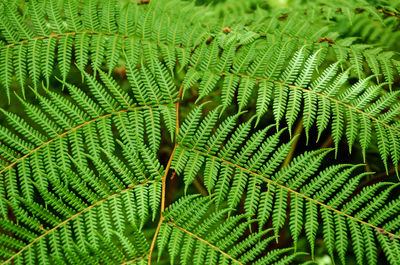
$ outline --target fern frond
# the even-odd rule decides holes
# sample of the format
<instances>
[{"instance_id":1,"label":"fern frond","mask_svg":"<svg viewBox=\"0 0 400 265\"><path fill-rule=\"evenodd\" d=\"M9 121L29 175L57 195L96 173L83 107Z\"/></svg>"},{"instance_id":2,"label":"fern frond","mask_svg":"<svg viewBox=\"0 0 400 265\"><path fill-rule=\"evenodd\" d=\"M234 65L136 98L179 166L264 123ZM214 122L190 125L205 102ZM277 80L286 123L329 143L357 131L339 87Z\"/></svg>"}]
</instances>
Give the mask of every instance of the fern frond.
<instances>
[{"instance_id":1,"label":"fern frond","mask_svg":"<svg viewBox=\"0 0 400 265\"><path fill-rule=\"evenodd\" d=\"M202 83L207 83L209 93L216 88L209 88L219 79L218 75L225 79L223 89L223 104L230 105L236 89L239 111L245 107L252 90L256 87L259 91L257 100L258 120L265 111L260 110L268 108L269 102L265 97L265 84L269 83L270 91L273 95L273 111L275 120L278 124L285 116L289 129L299 117L304 102L303 118L307 135L311 127L316 123L319 135L326 129L330 119L332 121L332 133L336 148L345 133L350 150L356 138L360 138L364 156L369 140L364 137L370 137L372 132L369 128L373 127L377 131L383 128L397 137L400 133L394 124L399 117L396 113L392 118L384 118L385 114L383 109L375 109L378 105L390 108L391 104L399 98L399 91L370 93L375 88L367 86L371 77L362 79L357 83L349 87L345 84L350 76L348 71L338 74L339 63L333 64L319 74L315 73L315 68L318 52L308 57L307 61L303 64L305 51L301 48L291 59L288 67L279 77L275 78L260 76L250 76L245 73L236 74L234 63L230 72L205 72L201 78L199 90L199 98L205 97ZM379 150L386 166L388 158L392 159L393 164L397 166L399 154L395 143L393 151L389 151L389 145L381 138L383 134L376 134L381 143ZM361 119L365 125L359 130L355 126ZM311 75L317 75L316 80L309 85ZM240 84L234 83L235 78L239 79ZM273 61L272 67L276 66L277 62ZM274 76L274 74L266 72L266 75ZM318 109L314 108L318 101ZM187 84L194 82L187 80ZM246 49L245 54L250 53ZM187 77L192 78L193 74ZM372 107L374 111L370 112Z\"/></svg>"},{"instance_id":2,"label":"fern frond","mask_svg":"<svg viewBox=\"0 0 400 265\"><path fill-rule=\"evenodd\" d=\"M154 152L158 151L160 127L160 109L154 105L134 105L136 100L123 91L110 77L100 71L100 77L107 87L104 87L89 74L84 73L95 98L90 97L78 88L70 84L64 82L74 101L65 98L54 92L47 91L48 97L37 94L41 107L32 105L21 99L26 108L27 113L35 123L26 122L14 114L2 110L13 130L1 128L1 153L7 154L8 162L0 171L6 178L1 187L2 192L11 198L9 202L2 200L1 208L7 205L14 209L15 213L25 215L21 207L25 207L32 202L36 207L28 210L37 212L39 217L43 214L49 216L46 220L50 228L64 227L62 220L54 217L33 200L39 193L62 217L73 216L75 211L98 202L101 194L104 198L120 190L138 184L160 179L163 174L160 164L154 161L155 157ZM141 228L148 217L148 212L152 209L154 219L159 205L160 186L155 186L132 188L134 195L142 205L139 214L141 222L136 224ZM117 157L113 155L118 138L125 144L121 145L130 153L134 152L136 159L131 161L129 168ZM89 168L87 154L91 155L91 163L98 165L98 171L106 173L99 178ZM25 221L29 227L37 232L40 227L32 224L40 222L29 218ZM163 115L165 123L174 123L175 114ZM116 138L111 126L116 126L120 137ZM107 157L110 165L105 164L101 158L103 154ZM61 192L60 198L54 197L53 191ZM70 184L77 194L67 191ZM118 217L120 221L119 230L122 233L122 217ZM86 249L84 239L78 245ZM130 174L131 166L137 176ZM114 178L113 174L111 168L118 172ZM18 139L14 133L25 136ZM78 199L81 192L84 200ZM81 179L77 176L84 176L88 179ZM145 134L148 138L148 143L144 139ZM105 228L108 232L108 226L106 221ZM108 187L103 181L109 181ZM14 256L9 254L6 259ZM137 126L133 127L133 121ZM65 213L64 208L69 210ZM136 128L136 132L131 128Z\"/></svg>"},{"instance_id":3,"label":"fern frond","mask_svg":"<svg viewBox=\"0 0 400 265\"><path fill-rule=\"evenodd\" d=\"M230 216L222 222L229 209L214 210L213 203L207 200L209 198L198 198L191 196L182 199L171 206L164 213L165 220L160 229L160 235L157 245L160 255L168 244L168 252L171 259L171 264L174 264L176 259L183 264L215 264L219 263L236 264L262 264L276 262L286 264L285 259L292 259L302 254L298 252L294 254L288 253L292 249L284 249L264 252L269 243L275 238L267 235L271 230L265 230L258 233L253 232L249 235L245 236L246 231L251 223L244 220L246 216L240 215ZM260 259L256 258L263 252L264 257ZM240 237L243 237L241 241L237 242ZM184 243L185 248L181 248Z\"/></svg>"},{"instance_id":4,"label":"fern frond","mask_svg":"<svg viewBox=\"0 0 400 265\"><path fill-rule=\"evenodd\" d=\"M398 200L387 197L396 186L383 190L380 184L363 189L358 196L353 197L359 182L367 173L363 173L350 177L351 173L359 166L343 165L331 166L318 172L318 168L329 150L321 150L305 153L294 158L290 164L279 170L279 166L287 155L290 149L290 143L274 151L273 146L277 144L280 132L265 139L266 129L256 132L249 136L249 130L253 120L249 121L238 126L234 132L230 133L223 123L212 133L211 131L209 138L216 137L221 130L226 130L215 149L220 151L211 151L207 143L196 143L196 147L192 146L192 141L186 141L188 128L182 126L178 140L177 154L172 165L179 175L183 174L186 185L190 184L193 180L195 175L204 169L205 184L210 177L216 184L208 189L216 198L217 206L228 196L228 203L234 210L241 197L245 199L244 206L245 212L250 216L257 216L261 227L265 224L270 216L275 233L281 230L287 218L286 211L290 210L289 225L295 243L304 228L313 253L318 227L318 215L322 215L323 225L326 230L324 237L328 244L328 250L333 253L334 245L343 263L347 247L347 234L351 234L357 259L363 259L364 254L360 246L371 243L361 236L360 227L364 226L375 231L377 237L381 232L386 237L394 238L393 244L398 244L399 236L396 230L384 230L379 225L398 218ZM192 131L200 124L191 122L196 116L191 114L184 123L193 124ZM388 205L375 214L373 211L384 204ZM289 195L291 198L290 209L287 202ZM377 190L382 190L381 195L374 194ZM211 167L216 172L209 176ZM212 120L212 112L206 118ZM252 156L250 160L241 158ZM335 231L331 230L334 223ZM211 125L216 126L214 120ZM368 204L369 199L373 201Z\"/></svg>"},{"instance_id":5,"label":"fern frond","mask_svg":"<svg viewBox=\"0 0 400 265\"><path fill-rule=\"evenodd\" d=\"M136 42L140 47L142 59L150 65L152 71L155 71L153 59L160 51L171 72L175 64L175 53L182 62L187 61L191 51L197 44L208 36L207 30L200 28L188 35L183 34L191 27L182 22L186 19L196 20L196 16L193 17L164 3L145 5L137 5L133 3L122 5L117 2L103 1L94 1L82 2L81 8L77 0L67 0L62 7L51 0L48 7L40 3L32 2L23 9L24 20L14 5L4 2L4 21L2 21L1 31L7 42L0 46L1 53L10 56L14 54L10 59L4 58L7 76L2 75L1 83L9 92L10 84L9 73L13 64L27 64L27 71L36 87L42 74L48 82L54 64L54 53L57 53L58 68L64 81L70 71L71 59L75 57L78 68L83 69L87 64L90 57L91 66L95 69L100 68L104 62L110 73L118 63L123 47L128 47L132 41ZM171 21L172 29L161 23L158 31L151 30L156 21L164 9L177 15L179 19ZM27 76L20 74L19 82L23 92ZM19 52L25 44L28 48L28 55L25 59ZM49 19L47 26L42 23L44 15ZM185 4L189 9L196 9L192 4ZM121 25L115 22L117 17L121 17ZM44 59L41 67L40 58ZM127 31L123 28L133 28Z\"/></svg>"},{"instance_id":6,"label":"fern frond","mask_svg":"<svg viewBox=\"0 0 400 265\"><path fill-rule=\"evenodd\" d=\"M272 7L266 8L259 2L260 8L246 12L242 9L238 8L240 14L229 12L231 5L241 5L236 3L228 3L221 5L222 9L210 14L205 20L222 13L224 18L215 22L220 24L215 27L219 30L227 25L246 25L246 30L266 38L269 43L264 46L270 47L270 42L277 44L283 41L291 40L298 50L306 43L313 53L322 50L318 58L318 66L325 60L331 61L331 57L325 57L333 50L337 60L342 61L350 57L357 67L349 64L341 65L346 68L353 66L355 74L360 78L365 77L362 68L366 67L374 73L383 73L376 64L376 60L371 60L370 52L374 53L376 43L385 48L389 47L393 50L393 43L398 37L397 31L398 21L391 17L385 17L380 13L385 13L382 8L378 13L376 7L365 1L341 1L319 3L313 2L303 5L301 9L292 8L286 10L281 7ZM362 31L360 38L369 39L368 45L352 45L357 39L349 36L358 36L358 31ZM398 58L389 52L384 62L392 66L398 63ZM341 23L348 26L341 30L336 27ZM290 13L288 17L280 15L285 12ZM385 36L384 41L377 36ZM305 23L297 23L301 20ZM391 78L385 74L385 78Z\"/></svg>"},{"instance_id":7,"label":"fern frond","mask_svg":"<svg viewBox=\"0 0 400 265\"><path fill-rule=\"evenodd\" d=\"M118 102L125 103L119 99L124 95L129 103L134 101L115 87L115 82L102 74L103 79L110 91L107 90L93 80L94 95L99 99L99 104L71 84L66 84L77 105L53 92L48 92L49 98L38 95L42 107L37 107L21 100L25 106L28 114L40 129L36 130L16 115L3 111L13 129L25 136L25 140L14 138L10 130L2 129L2 150L9 154L9 164L3 166L1 172L5 178L1 188L10 200L2 198L1 209L6 205L19 217L18 225L2 217L0 226L6 231L19 238L21 244L6 252L2 252L2 257L7 261L19 261L34 262L36 256L45 263L44 254L49 247L59 261L64 260L70 249L61 246L72 241L72 234L76 235L77 244L81 253L89 253L88 242L91 247L101 251L100 241L104 243L103 237L110 242L113 228L117 231L120 239L126 241L120 234L124 232L127 220L132 221L142 228L152 209L154 218L158 209L161 186L157 184L162 174L162 166L154 161L155 157L142 140L138 141L130 135L124 134L127 120L132 114L152 106L139 106L105 114L109 108L106 102L115 96ZM134 164L129 166L113 154L115 141L111 127L111 118L121 118L116 123L122 137L122 141L129 143L125 149L131 146L141 147ZM143 176L132 175L130 167L138 164ZM126 207L130 216L129 220L121 212L122 207ZM92 164L97 165L96 172L88 166L88 156ZM101 158L100 149L107 156L108 163ZM36 201L37 197L42 198L46 203ZM19 233L24 226L27 230L23 233ZM98 137L103 134L101 142ZM133 257L128 255L122 259ZM87 75L88 80L93 77ZM48 132L48 136L41 132ZM139 123L144 124L143 119Z\"/></svg>"},{"instance_id":8,"label":"fern frond","mask_svg":"<svg viewBox=\"0 0 400 265\"><path fill-rule=\"evenodd\" d=\"M149 175L147 180L140 180L132 175L130 180L122 177L121 190L113 184L121 178L117 176L125 173L121 167L123 163L119 164L113 161L109 164L99 158L91 157L96 166L102 164L104 169L108 167L107 179L87 167L71 157L72 162L76 167L78 171L65 171L60 167L55 166L55 174L41 177L48 180L48 186L42 186L40 182L34 183L39 196L46 200L46 205L31 201L25 196L8 204L18 216L24 216L25 208L32 213L32 217L19 219L18 225L6 219L1 219L1 226L25 243L16 248L14 253L3 255L7 262L17 260L22 261L32 255L36 256L46 252L46 244L59 259L64 259L63 252L68 251L70 246L66 249L62 246L67 243L65 240L72 242L72 234L74 234L81 253L89 253L88 244L95 249L101 248L105 241L111 241L114 229L121 240L127 240L120 234L126 232L126 222L133 222L139 227L147 220L149 211L150 198L156 198L160 195L158 182L160 178L154 178ZM29 232L23 234L17 232L21 225L26 226ZM128 252L127 258L137 257L142 252ZM130 215L125 216L121 211L124 207ZM145 161L146 156L142 156ZM57 195L52 194L56 191Z\"/></svg>"}]
</instances>

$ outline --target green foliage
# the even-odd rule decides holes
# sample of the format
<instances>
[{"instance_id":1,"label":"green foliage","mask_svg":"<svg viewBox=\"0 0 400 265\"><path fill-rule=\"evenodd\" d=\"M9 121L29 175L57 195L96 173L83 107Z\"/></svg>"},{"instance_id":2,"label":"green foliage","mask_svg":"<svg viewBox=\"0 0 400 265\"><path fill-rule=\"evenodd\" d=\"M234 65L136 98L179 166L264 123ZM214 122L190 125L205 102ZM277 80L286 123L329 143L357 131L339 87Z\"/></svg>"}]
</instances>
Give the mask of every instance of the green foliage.
<instances>
[{"instance_id":1,"label":"green foliage","mask_svg":"<svg viewBox=\"0 0 400 265\"><path fill-rule=\"evenodd\" d=\"M270 1L184 1L46 0L12 1L0 0L0 90L1 94L0 147L0 260L5 264L324 264L322 258L328 258L332 264L398 264L400 259L400 205L398 182L400 159L400 68L399 53L400 4L395 1Z\"/></svg>"}]
</instances>

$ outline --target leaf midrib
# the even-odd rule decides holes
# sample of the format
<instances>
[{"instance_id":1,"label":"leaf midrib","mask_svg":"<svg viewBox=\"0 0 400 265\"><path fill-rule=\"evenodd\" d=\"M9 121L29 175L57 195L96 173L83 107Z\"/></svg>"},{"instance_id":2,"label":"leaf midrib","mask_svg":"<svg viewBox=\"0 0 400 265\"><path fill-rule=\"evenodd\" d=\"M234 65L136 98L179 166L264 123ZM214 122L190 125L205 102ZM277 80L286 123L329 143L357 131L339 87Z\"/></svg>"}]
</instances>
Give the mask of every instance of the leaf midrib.
<instances>
[{"instance_id":1,"label":"leaf midrib","mask_svg":"<svg viewBox=\"0 0 400 265\"><path fill-rule=\"evenodd\" d=\"M123 190L121 190L105 198L100 200L89 206L71 216L58 224L33 240L28 244L26 245L3 263L1 264L6 264L14 259L20 254L30 247L43 238L56 230L65 224L69 222L83 214L89 210L102 203L112 198L119 196L124 193L134 189L135 188L139 186L142 186L147 184L157 182L154 180L150 181L148 181L135 185L129 187Z\"/></svg>"},{"instance_id":2,"label":"leaf midrib","mask_svg":"<svg viewBox=\"0 0 400 265\"><path fill-rule=\"evenodd\" d=\"M75 31L59 32L57 33L53 32L47 35L37 36L27 39L20 40L16 42L10 43L0 47L0 51L8 47L13 46L21 45L24 43L40 40L49 39L53 37L60 38L64 36L70 35L74 35L74 36L82 34L97 35L101 35L109 37L111 36L116 37L120 37L126 39L133 38L131 39L136 39L154 44L160 46L160 45L171 46L166 43L161 42L151 39L147 39L135 34L129 35L118 33L106 32L102 31L84 30L79 31ZM198 46L178 44L180 45L173 45L179 49L192 49Z\"/></svg>"},{"instance_id":3,"label":"leaf midrib","mask_svg":"<svg viewBox=\"0 0 400 265\"><path fill-rule=\"evenodd\" d=\"M99 120L113 117L113 116L133 111L137 109L149 107L153 107L153 105L141 105L143 106L139 106L127 109L121 110L111 113L106 114L95 118L80 124L74 127L69 129L45 142L33 149L28 152L24 155L18 158L14 161L5 167L3 167L0 171L0 175L9 169L13 168L17 163L23 160L36 152L40 150L44 147L50 144L60 138L69 134L70 133L82 128L86 125L96 122Z\"/></svg>"},{"instance_id":4,"label":"leaf midrib","mask_svg":"<svg viewBox=\"0 0 400 265\"><path fill-rule=\"evenodd\" d=\"M396 133L400 135L400 130L397 129L391 126L391 125L380 120L374 116L356 107L337 99L316 91L300 87L295 85L289 84L275 80L270 80L266 78L257 76L253 76L245 74L239 74L228 72L222 72L220 73L216 73L222 75L220 76L225 76L229 74L234 75L240 77L246 77L253 78L257 80L264 80L271 83L278 84L282 86L285 86L290 87L296 89L300 89L305 92L308 93L313 93L318 96L325 98L333 102L336 102L346 107L354 110L370 118L371 119L376 121L387 127L392 130Z\"/></svg>"},{"instance_id":5,"label":"leaf midrib","mask_svg":"<svg viewBox=\"0 0 400 265\"><path fill-rule=\"evenodd\" d=\"M286 186L266 177L262 175L247 169L232 162L218 157L204 152L199 150L189 148L184 146L180 146L181 148L193 151L212 158L217 159L224 163L228 164L232 166L248 173L256 177L259 177L266 181L268 184L271 183L279 187L284 189L293 194L298 195L306 199L322 206L346 217L356 221L360 223L371 227L382 233L385 233L392 237L400 239L400 235L395 234L381 228L372 224L357 218L335 208L322 202L321 202L301 193Z\"/></svg>"}]
</instances>

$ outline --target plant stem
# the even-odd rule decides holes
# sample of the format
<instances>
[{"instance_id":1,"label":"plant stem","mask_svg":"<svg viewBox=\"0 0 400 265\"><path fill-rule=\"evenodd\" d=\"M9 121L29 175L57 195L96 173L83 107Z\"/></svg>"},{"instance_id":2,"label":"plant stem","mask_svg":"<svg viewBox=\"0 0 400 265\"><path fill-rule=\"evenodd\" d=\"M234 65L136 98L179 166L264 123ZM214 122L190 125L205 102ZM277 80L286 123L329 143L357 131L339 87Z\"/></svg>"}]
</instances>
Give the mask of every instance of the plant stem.
<instances>
[{"instance_id":1,"label":"plant stem","mask_svg":"<svg viewBox=\"0 0 400 265\"><path fill-rule=\"evenodd\" d=\"M294 141L291 148L289 153L286 158L282 164L281 168L283 168L284 167L290 163L294 155L296 147L300 138L301 132L302 134L303 126L303 122L301 119L297 124L295 128L295 130L294 135L298 135Z\"/></svg>"},{"instance_id":2,"label":"plant stem","mask_svg":"<svg viewBox=\"0 0 400 265\"><path fill-rule=\"evenodd\" d=\"M332 146L333 144L333 140L332 135L329 135L325 140L320 147L320 149L324 148L328 148Z\"/></svg>"},{"instance_id":3,"label":"plant stem","mask_svg":"<svg viewBox=\"0 0 400 265\"><path fill-rule=\"evenodd\" d=\"M148 264L150 265L151 261L152 253L154 249L156 240L162 223L164 221L163 212L165 208L166 190L166 181L173 159L176 150L178 145L177 141L177 137L179 133L179 110L183 89L183 84L181 84L178 94L178 99L175 104L176 114L176 126L174 138L175 143L174 147L167 164L164 175L162 179L162 190L161 199L160 214L160 218L154 235L152 241L150 249L148 256Z\"/></svg>"}]
</instances>

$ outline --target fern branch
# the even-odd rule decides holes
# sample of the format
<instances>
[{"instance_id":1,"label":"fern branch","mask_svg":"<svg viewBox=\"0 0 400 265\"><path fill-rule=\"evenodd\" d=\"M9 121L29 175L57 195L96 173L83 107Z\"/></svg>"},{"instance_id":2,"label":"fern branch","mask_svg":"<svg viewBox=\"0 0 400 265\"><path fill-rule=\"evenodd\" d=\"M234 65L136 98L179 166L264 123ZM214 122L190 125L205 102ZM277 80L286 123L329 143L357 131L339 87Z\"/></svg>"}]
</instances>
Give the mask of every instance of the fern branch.
<instances>
[{"instance_id":1,"label":"fern branch","mask_svg":"<svg viewBox=\"0 0 400 265\"><path fill-rule=\"evenodd\" d=\"M78 66L82 69L89 63L89 54L92 68L96 70L103 64L104 56L109 72L113 70L122 54L122 48L130 50L129 55L134 55L132 59L136 60L140 57L149 63L153 71L157 65L153 61L153 56L160 51L168 65L169 69L172 73L178 57L184 66L190 55L190 51L197 46L197 43L209 35L208 29L192 22L198 29L189 36L184 35L185 29L190 30L189 25L183 24L181 20L169 19L167 24L175 28L174 32L164 34L169 28L164 28L165 16L159 16L168 10L171 14L179 13L183 17L189 17L195 21L198 15L189 15L173 8L164 2L160 2L140 7L129 4L120 4L116 2L90 1L78 5L74 0L70 0L65 3L66 13L59 10L58 6L51 3L50 12L38 3L34 5L34 14L47 13L50 20L49 25L53 32L49 34L41 29L43 25L38 22L36 16L33 29L29 20L30 5L22 11L28 19L21 19L18 11L14 10L12 15L18 18L14 22L19 20L17 29L11 28L9 34L7 25L0 25L1 29L7 36L5 42L1 42L1 54L5 56L4 78L0 78L8 93L10 89L8 74L14 72L10 65L16 65L19 82L24 93L24 84L26 80L22 73L27 68L36 87L42 74L47 82L53 70L55 46L58 42L58 55L57 61L64 81L69 73L71 61L71 52L75 53ZM29 64L25 67L26 59L16 54L20 51L27 52ZM158 30L153 29L155 20L161 18ZM41 62L34 58L49 57L48 61ZM142 46L144 56L140 55L137 45ZM39 50L42 43L47 46L47 50ZM30 34L21 34L21 29L26 30ZM8 49L19 45L9 51L4 52L4 48ZM195 7L187 3L182 6ZM157 78L162 77L158 71ZM121 19L116 24L117 17ZM14 53L14 58L8 58ZM60 17L66 17L65 21ZM167 89L161 92L169 92Z\"/></svg>"},{"instance_id":2,"label":"fern branch","mask_svg":"<svg viewBox=\"0 0 400 265\"><path fill-rule=\"evenodd\" d=\"M7 170L12 168L19 162L28 157L39 150L60 138L70 133L83 127L84 126L97 121L101 119L107 118L112 116L114 114L105 114L107 115L100 116L94 119L85 122L64 132L49 140L45 142L41 145L31 150L24 155L20 157L16 158L16 160L0 170L0 174L5 172ZM123 111L119 111L115 114L127 112L130 110L121 110Z\"/></svg>"},{"instance_id":3,"label":"fern branch","mask_svg":"<svg viewBox=\"0 0 400 265\"><path fill-rule=\"evenodd\" d=\"M318 39L316 36L320 33L318 31L309 37L307 36L300 36L294 35L296 36L290 35L291 34L285 32L285 33L279 32L281 33L277 33L273 31L270 31L266 34L260 34L260 38L267 38L268 35L272 35L278 38L284 37L288 40L303 41L309 45L317 44L321 43L321 41L325 38L323 38ZM356 47L342 45L341 42L333 42L333 40L329 40L332 41L329 43L329 48L335 49L339 49L347 51L349 53L354 53L359 51L355 48ZM364 50L363 51L363 57L368 58L367 56L368 52L371 52L373 47L371 46ZM373 73L376 74L373 69L373 64L372 64L368 62L367 64L370 68ZM398 62L398 60L392 59L388 59L389 63L394 63ZM327 50L328 47L323 47ZM304 25L308 25L305 22ZM337 59L340 60L339 56ZM322 31L323 29L324 28L320 29Z\"/></svg>"},{"instance_id":4,"label":"fern branch","mask_svg":"<svg viewBox=\"0 0 400 265\"><path fill-rule=\"evenodd\" d=\"M156 181L149 181L147 182L141 183L130 187L113 194L108 197L98 201L66 219L36 238L33 241L26 245L20 250L4 262L3 264L7 264L13 260L19 255L25 251L43 238L47 236L62 226L83 214L84 213L88 211L94 207L102 203L120 195L137 187L151 183Z\"/></svg>"},{"instance_id":5,"label":"fern branch","mask_svg":"<svg viewBox=\"0 0 400 265\"><path fill-rule=\"evenodd\" d=\"M136 39L140 41L147 42L151 44L159 46L163 45L169 47L168 43L159 43L153 40L141 38L140 36L134 35L124 35L120 33L114 33L99 31L93 31L85 30L83 31L77 31L63 32L57 33L53 32L47 35L40 36L36 36L30 39L26 39L18 41L14 43L10 43L3 46L0 46L0 50L5 49L8 47L16 46L31 42L33 41L42 40L53 38L59 39L65 36L74 36L82 34L87 34L91 36L119 37L125 39ZM175 45L174 47L181 50L194 48L196 46L189 46Z\"/></svg>"},{"instance_id":6,"label":"fern branch","mask_svg":"<svg viewBox=\"0 0 400 265\"><path fill-rule=\"evenodd\" d=\"M303 11L297 12L293 11L291 17L284 21L279 21L274 12L266 12L261 10L254 19L254 12L246 19L240 16L240 21L245 20L246 28L254 35L253 39L265 39L269 47L271 44L278 44L282 42L290 42L294 46L306 45L314 52L319 49L323 48L323 55L320 56L319 63L325 60L329 60L326 55L333 51L337 61L347 60L348 55L354 63L359 64L357 68L352 63L342 65L342 69L346 69L354 67L353 70L358 73L360 78L364 76L363 67L368 66L375 75L383 74L391 89L394 78L394 71L389 72L379 66L376 58L371 59L371 54L386 64L395 65L399 62L390 51L383 54L376 52L375 46L370 44L361 45L353 44L354 38L344 35L338 36L334 34L337 29L331 27L336 23L323 22L324 18L322 13L320 19L315 19L303 14ZM366 26L362 25L359 30L364 37L372 35L376 39L381 40L376 37L380 35L391 36L379 42L387 48L388 42L395 44L397 38L393 36L395 29L389 27L382 22L384 21L381 17L377 23L377 27L371 26L369 21ZM235 16L227 12L226 24L235 24L240 23ZM299 16L308 23L296 23ZM243 33L238 28L230 35ZM382 33L374 28L390 29ZM359 58L367 64L362 64L354 58ZM378 12L375 10L373 18L379 17ZM337 16L338 12L328 12L330 15ZM357 14L357 18L367 18L367 16L361 16ZM376 8L370 8L368 11L374 10ZM331 16L326 18L331 21ZM352 12L349 8L347 12ZM225 13L225 9L220 11ZM354 28L354 24L349 28ZM335 37L329 38L330 35Z\"/></svg>"},{"instance_id":7,"label":"fern branch","mask_svg":"<svg viewBox=\"0 0 400 265\"><path fill-rule=\"evenodd\" d=\"M221 76L232 75L242 77L242 76L250 78L254 78L256 80L264 80L273 83L299 90L301 90L307 93L311 93L321 97L324 98L328 99L329 101L336 102L347 108L352 109L357 112L373 120L394 131L395 133L400 135L400 130L381 120L380 120L374 116L356 107L344 102L343 101L329 96L322 93L318 92L294 85L278 81L272 80L268 80L267 78L256 76L252 76L244 74L239 74L223 72L219 72L221 73L214 73L216 74L220 74Z\"/></svg>"},{"instance_id":8,"label":"fern branch","mask_svg":"<svg viewBox=\"0 0 400 265\"><path fill-rule=\"evenodd\" d=\"M165 210L165 217L167 221L163 223L158 241L159 259L167 244L171 264L175 264L176 256L180 260L179 264L215 264L219 263L226 264L230 263L247 264L270 264L279 259L282 254L286 254L279 262L284 262L285 258L291 260L297 256L306 253L297 253L287 256L286 252L293 250L291 249L277 249L270 251L267 245L277 237L266 235L273 229L267 229L263 231L248 233L248 228L256 220L251 220L245 221L247 215L236 215L225 218L230 209L224 209L216 210L214 199L210 197L201 197L197 195L189 195L180 199ZM264 256L259 258L260 253Z\"/></svg>"},{"instance_id":9,"label":"fern branch","mask_svg":"<svg viewBox=\"0 0 400 265\"><path fill-rule=\"evenodd\" d=\"M96 122L99 120L113 117L114 116L123 113L134 111L138 109L149 107L151 107L150 105L148 106L142 106L134 107L130 109L127 109L114 112L116 113L111 113L103 115L85 122L74 127L68 130L45 142L39 146L31 150L24 155L18 158L14 161L0 170L0 174L1 174L8 170L12 168L18 163L41 149L46 146L60 138L69 134L79 129L80 129L86 125Z\"/></svg>"},{"instance_id":10,"label":"fern branch","mask_svg":"<svg viewBox=\"0 0 400 265\"><path fill-rule=\"evenodd\" d=\"M392 237L400 239L400 235L395 234L385 230L379 227L348 214L324 203L303 194L286 186L255 172L254 172L234 163L216 156L199 150L188 148L184 146L180 147L184 149L188 149L209 157L215 159L232 166L248 173L256 177L262 178L264 180L268 183L271 183L291 193L302 197L303 198L313 202L322 206L337 213L353 220L371 227L384 234L386 234Z\"/></svg>"},{"instance_id":11,"label":"fern branch","mask_svg":"<svg viewBox=\"0 0 400 265\"><path fill-rule=\"evenodd\" d=\"M332 70L338 65L331 65L320 77L322 84L320 88L317 83L312 83L311 88L276 80L277 77L265 77L233 72L220 72L216 69L211 72L207 69L195 70L191 73L199 73L197 79L204 72L202 83L210 83L209 72L214 76L226 76L225 82L232 77L247 79L251 78L260 83L259 91L266 89L267 93L262 94L258 100L263 106L257 109L263 110L256 115L262 115L266 111L270 99L264 100L265 94L274 94L273 112L277 123L286 115L290 128L294 121L299 115L302 100L305 104L303 118L307 132L313 124L317 123L319 133L325 130L329 121L333 116L332 133L337 151L338 144L343 135L343 128L346 128L346 134L350 148L359 134L360 142L364 156L370 141L371 132L367 130L374 125L376 134L380 143L378 147L383 162L386 168L388 156L392 159L393 164L397 164L400 158L396 138L400 136L400 131L397 127L396 121L400 109L400 105L393 105L388 115L382 109L399 97L399 92L388 92L374 102L370 102L376 98L371 91L376 91L380 88L375 86L366 89L364 88L368 79L361 80L345 92L337 93L347 78L347 72L340 74L328 89L324 79L331 79ZM223 105L230 105L236 88L241 95L241 86L234 85L227 88L223 87L222 93L230 94L230 99ZM248 101L253 87L250 87L246 97L238 97L239 103L239 110ZM292 59L293 63L292 67L298 67L298 60L295 55ZM364 122L360 125L362 130L357 130L357 123L354 119L359 119ZM389 131L389 139L383 139L384 131ZM311 108L318 102L318 113ZM359 99L353 99L357 94L361 94ZM208 91L215 89L212 84ZM314 54L309 59L315 58ZM362 89L366 90L361 95ZM270 88L265 84L271 84ZM290 105L286 110L286 104ZM336 98L334 94L339 94ZM389 141L393 147L389 146ZM347 122L345 127L345 119Z\"/></svg>"}]
</instances>

